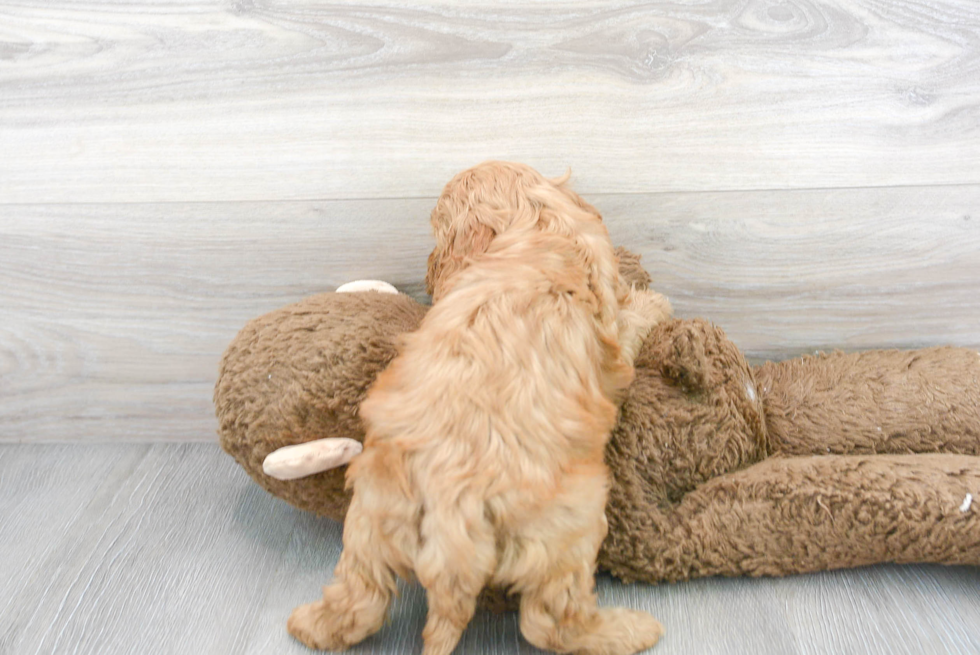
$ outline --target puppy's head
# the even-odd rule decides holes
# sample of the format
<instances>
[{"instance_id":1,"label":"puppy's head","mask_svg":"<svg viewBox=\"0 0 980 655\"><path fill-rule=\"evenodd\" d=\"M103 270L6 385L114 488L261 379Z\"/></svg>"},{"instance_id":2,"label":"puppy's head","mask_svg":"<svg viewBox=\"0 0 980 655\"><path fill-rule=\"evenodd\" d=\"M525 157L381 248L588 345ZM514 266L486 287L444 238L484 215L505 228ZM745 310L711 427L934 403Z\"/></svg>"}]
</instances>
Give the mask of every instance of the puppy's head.
<instances>
[{"instance_id":1,"label":"puppy's head","mask_svg":"<svg viewBox=\"0 0 980 655\"><path fill-rule=\"evenodd\" d=\"M426 279L427 292L436 300L447 292L449 279L467 265L468 259L486 252L495 236L511 229L534 229L570 233L569 219L602 222L599 213L565 185L569 174L551 181L530 167L522 164L494 161L488 161L458 174L446 186L430 216L436 245L429 257Z\"/></svg>"}]
</instances>

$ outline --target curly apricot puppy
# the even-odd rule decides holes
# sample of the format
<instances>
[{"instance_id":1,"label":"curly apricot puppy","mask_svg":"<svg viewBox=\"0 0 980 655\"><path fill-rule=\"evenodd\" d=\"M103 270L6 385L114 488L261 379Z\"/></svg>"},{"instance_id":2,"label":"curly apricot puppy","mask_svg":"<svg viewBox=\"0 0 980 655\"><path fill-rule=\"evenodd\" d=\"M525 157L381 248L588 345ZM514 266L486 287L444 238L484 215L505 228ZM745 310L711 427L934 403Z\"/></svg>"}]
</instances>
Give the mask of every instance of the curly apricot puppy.
<instances>
[{"instance_id":1,"label":"curly apricot puppy","mask_svg":"<svg viewBox=\"0 0 980 655\"><path fill-rule=\"evenodd\" d=\"M620 345L625 349L624 358L631 364L644 338L654 324L673 315L666 297L651 290L636 291L628 287L619 274L618 263L598 211L565 185L570 174L550 181L528 166L511 162L488 161L458 174L446 186L430 217L437 244L429 256L426 280L427 291L436 303L451 288L454 275L475 257L485 252L496 235L509 230L550 232L575 241L581 249L584 266L589 268L596 295L604 311L619 307Z\"/></svg>"},{"instance_id":2,"label":"curly apricot puppy","mask_svg":"<svg viewBox=\"0 0 980 655\"><path fill-rule=\"evenodd\" d=\"M376 382L360 409L367 430L363 453L352 461L347 476L354 493L344 526L344 551L322 600L296 608L287 624L291 633L312 648L344 649L380 629L399 576L415 574L428 593L429 614L423 634L425 655L446 655L454 649L474 612L478 594L488 583L520 593L520 624L523 635L536 646L561 652L626 654L652 647L662 634L662 626L649 614L623 609L597 609L594 593L595 558L607 529L604 512L608 476L602 453L616 418L616 397L633 379L632 358L646 332L670 311L663 298L638 294L622 284L607 232L598 214L559 182L548 181L527 168L493 164L475 169L479 175L449 184L434 215L453 203L456 192L480 191L452 209L447 222L457 230L467 229L467 211L490 224L492 237L477 247L437 236L441 248L430 271L438 299L416 332L405 337L398 356Z\"/></svg>"}]
</instances>

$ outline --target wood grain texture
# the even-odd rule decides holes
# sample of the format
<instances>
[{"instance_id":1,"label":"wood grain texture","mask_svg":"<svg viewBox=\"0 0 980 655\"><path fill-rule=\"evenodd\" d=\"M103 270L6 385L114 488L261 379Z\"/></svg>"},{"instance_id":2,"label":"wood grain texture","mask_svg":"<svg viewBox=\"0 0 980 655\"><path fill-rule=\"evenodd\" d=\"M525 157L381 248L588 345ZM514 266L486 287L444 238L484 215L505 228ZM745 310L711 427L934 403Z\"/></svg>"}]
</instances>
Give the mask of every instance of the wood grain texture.
<instances>
[{"instance_id":1,"label":"wood grain texture","mask_svg":"<svg viewBox=\"0 0 980 655\"><path fill-rule=\"evenodd\" d=\"M206 203L6 206L0 230L0 441L129 440L133 441L210 440L215 437L211 392L221 352L249 319L293 301L358 278L383 278L423 300L421 281L431 243L427 218L433 199L270 203ZM932 188L589 196L604 213L614 239L640 253L658 288L669 296L679 316L713 319L753 358L782 358L819 348L915 347L947 343L980 348L980 185Z\"/></svg>"},{"instance_id":2,"label":"wood grain texture","mask_svg":"<svg viewBox=\"0 0 980 655\"><path fill-rule=\"evenodd\" d=\"M643 254L643 264L653 277L655 286L669 296L679 316L707 318L723 327L732 339L754 358L782 358L818 349L912 348L943 344L980 347L980 185L958 187L845 190L841 189L762 193L718 193L609 196L595 199L608 218L612 239Z\"/></svg>"},{"instance_id":3,"label":"wood grain texture","mask_svg":"<svg viewBox=\"0 0 980 655\"><path fill-rule=\"evenodd\" d=\"M329 291L349 280L377 276L417 291L425 268L428 201L311 203L30 206L5 207L0 238L0 440L126 439L131 441L216 439L211 396L220 354L247 320L315 292Z\"/></svg>"},{"instance_id":4,"label":"wood grain texture","mask_svg":"<svg viewBox=\"0 0 980 655\"><path fill-rule=\"evenodd\" d=\"M447 3L177 0L155 3L27 0L0 4L0 202L111 202L432 197L456 171L490 157L525 161L552 175L574 168L586 193L772 189L980 183L980 8L974 0L715 0L698 3Z\"/></svg>"},{"instance_id":5,"label":"wood grain texture","mask_svg":"<svg viewBox=\"0 0 980 655\"><path fill-rule=\"evenodd\" d=\"M158 655L299 654L310 652L287 635L284 623L293 606L316 598L341 552L340 525L293 509L259 489L218 447L210 444L119 445L0 445L0 652L4 655L124 655L149 651ZM600 605L627 605L651 611L666 625L667 634L651 654L766 655L849 653L892 655L939 653L971 655L980 649L980 569L921 565L875 567L777 579L706 579L671 585L624 585L603 574L597 583ZM405 585L383 630L350 652L396 654L419 653L425 608L424 592L416 585ZM465 634L456 654L541 653L521 638L515 614L495 615L479 612Z\"/></svg>"}]
</instances>

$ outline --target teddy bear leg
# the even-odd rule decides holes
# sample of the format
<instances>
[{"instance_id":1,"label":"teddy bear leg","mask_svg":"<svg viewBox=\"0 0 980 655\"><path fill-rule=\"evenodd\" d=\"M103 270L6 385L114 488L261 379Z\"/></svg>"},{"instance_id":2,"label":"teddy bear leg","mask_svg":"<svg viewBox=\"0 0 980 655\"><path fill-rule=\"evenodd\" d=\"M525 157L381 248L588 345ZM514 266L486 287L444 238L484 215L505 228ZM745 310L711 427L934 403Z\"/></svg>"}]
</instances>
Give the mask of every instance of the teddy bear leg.
<instances>
[{"instance_id":1,"label":"teddy bear leg","mask_svg":"<svg viewBox=\"0 0 980 655\"><path fill-rule=\"evenodd\" d=\"M980 457L944 454L775 458L710 480L689 493L670 512L657 518L654 529L639 529L656 516L648 508L612 517L614 541L606 544L602 565L624 579L652 582L673 581L712 575L784 575L889 562L905 563L920 562L980 566Z\"/></svg>"},{"instance_id":2,"label":"teddy bear leg","mask_svg":"<svg viewBox=\"0 0 980 655\"><path fill-rule=\"evenodd\" d=\"M755 370L760 396L764 398L766 421L773 452L787 456L840 454L855 455L930 453L980 454L980 359L975 351L965 348L936 347L907 351L896 350L822 354L775 363L769 362Z\"/></svg>"}]
</instances>

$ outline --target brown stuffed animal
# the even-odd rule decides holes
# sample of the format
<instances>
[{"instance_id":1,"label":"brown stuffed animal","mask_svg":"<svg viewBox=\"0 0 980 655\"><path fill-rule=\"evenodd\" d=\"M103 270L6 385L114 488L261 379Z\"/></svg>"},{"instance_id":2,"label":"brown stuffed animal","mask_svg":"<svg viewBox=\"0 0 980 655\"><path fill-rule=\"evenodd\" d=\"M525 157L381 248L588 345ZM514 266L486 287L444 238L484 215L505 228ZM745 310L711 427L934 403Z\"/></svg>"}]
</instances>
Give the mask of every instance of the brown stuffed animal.
<instances>
[{"instance_id":1,"label":"brown stuffed animal","mask_svg":"<svg viewBox=\"0 0 980 655\"><path fill-rule=\"evenodd\" d=\"M701 320L670 320L651 332L636 362L636 374L606 451L612 482L607 509L609 533L599 555L599 566L628 581L672 581L707 575L779 575L892 561L980 565L980 353L954 348L819 355L753 368L721 330ZM393 359L397 335L416 329L427 309L405 295L365 292L320 294L253 320L243 328L223 356L214 397L222 445L262 487L300 508L342 521L349 497L344 490L344 466L293 480L272 478L262 470L268 456L281 448L327 438L345 439L319 453L310 445L277 453L270 461L280 477L307 470L309 456L318 469L338 464L357 454L363 434L356 411L374 377ZM650 283L637 258L620 250L623 275L641 287Z\"/></svg>"}]
</instances>

